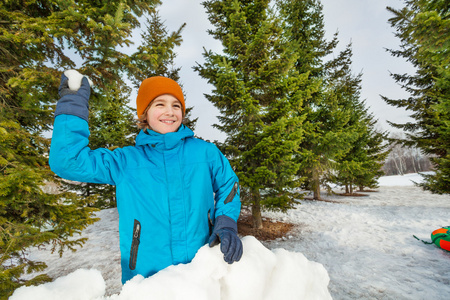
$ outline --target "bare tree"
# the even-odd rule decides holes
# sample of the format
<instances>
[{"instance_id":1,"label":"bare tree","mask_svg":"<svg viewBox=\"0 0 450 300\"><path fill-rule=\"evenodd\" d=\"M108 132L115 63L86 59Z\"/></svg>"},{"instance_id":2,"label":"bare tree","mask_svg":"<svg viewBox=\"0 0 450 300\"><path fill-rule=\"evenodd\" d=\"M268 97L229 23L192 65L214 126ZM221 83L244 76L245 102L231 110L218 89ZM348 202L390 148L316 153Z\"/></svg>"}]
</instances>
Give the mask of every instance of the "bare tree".
<instances>
[{"instance_id":1,"label":"bare tree","mask_svg":"<svg viewBox=\"0 0 450 300\"><path fill-rule=\"evenodd\" d=\"M424 172L432 170L432 165L429 159L429 157L423 154L420 149L416 148L403 146L402 144L394 142L391 147L391 151L387 158L383 167L383 171L384 171L386 175L402 175L408 173L413 173ZM403 139L404 137L402 133L395 133L391 135L391 139Z\"/></svg>"}]
</instances>

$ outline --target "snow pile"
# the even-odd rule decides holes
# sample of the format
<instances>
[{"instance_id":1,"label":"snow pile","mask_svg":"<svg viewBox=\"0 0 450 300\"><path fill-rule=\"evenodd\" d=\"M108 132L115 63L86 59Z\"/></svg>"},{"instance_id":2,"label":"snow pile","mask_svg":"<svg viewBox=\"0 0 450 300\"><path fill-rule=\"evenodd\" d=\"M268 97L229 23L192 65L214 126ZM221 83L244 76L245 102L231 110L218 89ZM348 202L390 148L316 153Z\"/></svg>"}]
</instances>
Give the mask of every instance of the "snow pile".
<instances>
[{"instance_id":1,"label":"snow pile","mask_svg":"<svg viewBox=\"0 0 450 300\"><path fill-rule=\"evenodd\" d=\"M279 249L269 250L252 236L242 238L244 249L243 256L239 262L229 265L225 262L218 246L211 248L207 245L201 248L192 262L184 265L171 266L148 278L138 275L124 285L121 293L110 296L105 296L105 282L98 270L78 270L64 277L59 278L53 282L35 287L23 287L15 291L10 300L25 300L32 299L36 300L67 299L105 300L146 299L202 299L209 300L220 299L224 300L259 299L331 299L328 289L329 277L327 272L321 264L307 260L303 254Z\"/></svg>"},{"instance_id":2,"label":"snow pile","mask_svg":"<svg viewBox=\"0 0 450 300\"><path fill-rule=\"evenodd\" d=\"M80 269L66 276L58 278L53 282L48 283L36 286L18 288L10 298L10 300L17 299L35 299L60 300L62 299L67 300L96 299L105 293L106 286L100 271Z\"/></svg>"}]
</instances>

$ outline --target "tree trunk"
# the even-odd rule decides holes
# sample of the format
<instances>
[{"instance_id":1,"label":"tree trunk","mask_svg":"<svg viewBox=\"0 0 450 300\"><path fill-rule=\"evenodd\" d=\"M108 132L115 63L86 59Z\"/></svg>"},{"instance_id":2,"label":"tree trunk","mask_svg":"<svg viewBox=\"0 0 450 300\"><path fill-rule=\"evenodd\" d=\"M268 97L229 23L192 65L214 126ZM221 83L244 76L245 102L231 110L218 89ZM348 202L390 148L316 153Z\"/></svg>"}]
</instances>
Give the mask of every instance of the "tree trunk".
<instances>
[{"instance_id":1,"label":"tree trunk","mask_svg":"<svg viewBox=\"0 0 450 300\"><path fill-rule=\"evenodd\" d=\"M314 192L313 199L315 200L319 200L321 199L320 192L320 186L319 173L317 169L315 168L314 167L312 176L313 194Z\"/></svg>"},{"instance_id":2,"label":"tree trunk","mask_svg":"<svg viewBox=\"0 0 450 300\"><path fill-rule=\"evenodd\" d=\"M412 157L412 162L414 170L414 173L418 173L416 166L416 159L413 155Z\"/></svg>"},{"instance_id":3,"label":"tree trunk","mask_svg":"<svg viewBox=\"0 0 450 300\"><path fill-rule=\"evenodd\" d=\"M263 227L261 213L260 201L259 196L257 200L256 198L252 206L253 228L262 229Z\"/></svg>"},{"instance_id":4,"label":"tree trunk","mask_svg":"<svg viewBox=\"0 0 450 300\"><path fill-rule=\"evenodd\" d=\"M395 166L397 170L397 174L399 175L403 175L401 168L398 164L397 161L397 160L394 156L393 160L395 164Z\"/></svg>"},{"instance_id":5,"label":"tree trunk","mask_svg":"<svg viewBox=\"0 0 450 300\"><path fill-rule=\"evenodd\" d=\"M349 186L350 192L350 194L353 194L353 187L351 182Z\"/></svg>"},{"instance_id":6,"label":"tree trunk","mask_svg":"<svg viewBox=\"0 0 450 300\"><path fill-rule=\"evenodd\" d=\"M345 193L348 194L349 192L349 188L347 183L345 186Z\"/></svg>"}]
</instances>

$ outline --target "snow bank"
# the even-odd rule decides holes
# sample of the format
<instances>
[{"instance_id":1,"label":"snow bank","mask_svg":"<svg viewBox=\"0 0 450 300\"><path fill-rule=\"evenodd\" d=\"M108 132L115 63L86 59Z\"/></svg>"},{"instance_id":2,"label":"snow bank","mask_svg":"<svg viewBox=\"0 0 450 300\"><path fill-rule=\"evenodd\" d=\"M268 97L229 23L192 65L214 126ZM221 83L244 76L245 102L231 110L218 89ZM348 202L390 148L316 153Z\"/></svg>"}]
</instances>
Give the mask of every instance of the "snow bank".
<instances>
[{"instance_id":1,"label":"snow bank","mask_svg":"<svg viewBox=\"0 0 450 300\"><path fill-rule=\"evenodd\" d=\"M380 186L412 186L416 183L421 183L423 182L423 178L420 174L416 173L409 173L411 174L398 175L386 176L381 177L378 181ZM434 172L425 172L422 174L431 174Z\"/></svg>"},{"instance_id":2,"label":"snow bank","mask_svg":"<svg viewBox=\"0 0 450 300\"><path fill-rule=\"evenodd\" d=\"M80 269L66 276L58 278L53 282L48 283L37 286L24 287L18 288L10 298L10 300L25 299L29 300L33 299L37 300L41 299L52 300L70 300L95 299L105 294L105 282L99 270L92 270Z\"/></svg>"},{"instance_id":3,"label":"snow bank","mask_svg":"<svg viewBox=\"0 0 450 300\"><path fill-rule=\"evenodd\" d=\"M255 299L331 299L328 289L329 277L327 272L321 264L307 260L303 254L279 249L269 250L251 235L242 239L244 248L244 252L240 262L229 265L225 262L218 246L211 248L207 245L201 248L192 262L184 265L171 266L148 278L144 278L138 275L124 285L121 293L105 297L105 283L98 270L78 270L64 277L59 278L53 282L34 287L23 287L15 291L10 300L23 300L33 299L37 300L62 299L110 300L147 299L182 299L209 300L220 299L224 300Z\"/></svg>"}]
</instances>

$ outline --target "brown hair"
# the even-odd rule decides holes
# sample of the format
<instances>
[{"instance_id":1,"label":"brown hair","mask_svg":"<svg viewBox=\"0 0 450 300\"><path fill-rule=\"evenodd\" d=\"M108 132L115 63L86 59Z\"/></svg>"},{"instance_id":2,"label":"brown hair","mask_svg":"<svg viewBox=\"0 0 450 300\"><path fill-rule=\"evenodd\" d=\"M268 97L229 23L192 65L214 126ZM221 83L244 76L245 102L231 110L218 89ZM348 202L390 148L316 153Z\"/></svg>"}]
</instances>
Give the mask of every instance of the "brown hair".
<instances>
[{"instance_id":1,"label":"brown hair","mask_svg":"<svg viewBox=\"0 0 450 300\"><path fill-rule=\"evenodd\" d=\"M139 117L136 124L137 124L138 129L142 129L145 131L148 129L152 130L151 129L148 122L147 121L147 113L150 107L151 103L150 103L144 111Z\"/></svg>"}]
</instances>

